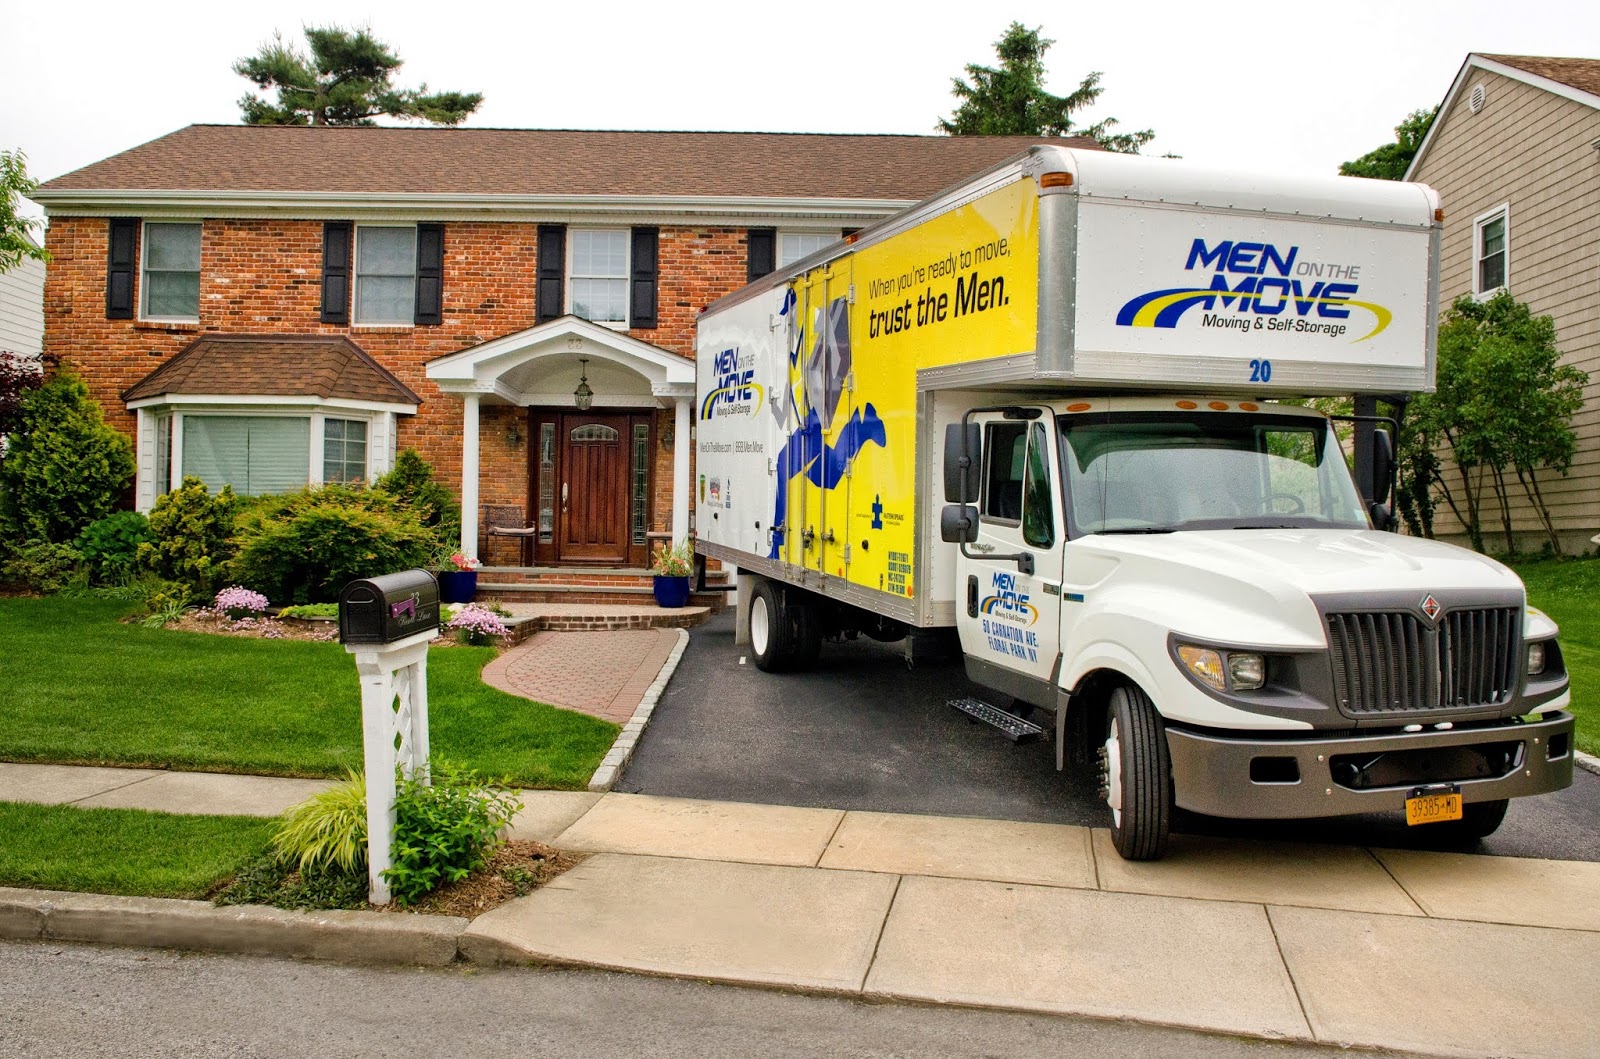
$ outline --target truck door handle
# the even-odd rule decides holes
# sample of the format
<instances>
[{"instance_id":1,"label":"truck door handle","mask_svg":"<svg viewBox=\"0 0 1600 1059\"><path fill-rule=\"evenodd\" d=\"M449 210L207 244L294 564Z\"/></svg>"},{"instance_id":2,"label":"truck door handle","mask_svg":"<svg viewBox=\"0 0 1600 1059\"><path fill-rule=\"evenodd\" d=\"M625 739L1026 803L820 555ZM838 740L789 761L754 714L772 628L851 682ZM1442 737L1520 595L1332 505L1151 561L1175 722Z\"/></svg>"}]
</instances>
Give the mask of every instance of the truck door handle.
<instances>
[{"instance_id":1,"label":"truck door handle","mask_svg":"<svg viewBox=\"0 0 1600 1059\"><path fill-rule=\"evenodd\" d=\"M827 543L835 543L836 539L831 527L823 537L822 540Z\"/></svg>"},{"instance_id":2,"label":"truck door handle","mask_svg":"<svg viewBox=\"0 0 1600 1059\"><path fill-rule=\"evenodd\" d=\"M807 526L801 533L802 542L804 548L809 549L813 544L816 535L812 527Z\"/></svg>"},{"instance_id":3,"label":"truck door handle","mask_svg":"<svg viewBox=\"0 0 1600 1059\"><path fill-rule=\"evenodd\" d=\"M979 582L976 575L969 575L967 583L967 612L970 617L977 617L979 610Z\"/></svg>"}]
</instances>

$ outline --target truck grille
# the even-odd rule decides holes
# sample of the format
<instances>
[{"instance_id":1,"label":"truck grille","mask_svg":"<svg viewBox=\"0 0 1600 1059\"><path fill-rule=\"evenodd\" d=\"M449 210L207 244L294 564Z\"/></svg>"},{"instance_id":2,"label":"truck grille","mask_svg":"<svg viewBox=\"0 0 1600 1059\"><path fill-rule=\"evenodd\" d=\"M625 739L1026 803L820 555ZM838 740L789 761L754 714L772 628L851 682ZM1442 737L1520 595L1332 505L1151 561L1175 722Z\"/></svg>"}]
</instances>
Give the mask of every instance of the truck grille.
<instances>
[{"instance_id":1,"label":"truck grille","mask_svg":"<svg viewBox=\"0 0 1600 1059\"><path fill-rule=\"evenodd\" d=\"M1505 702L1514 690L1518 669L1520 634L1517 608L1482 608L1450 611L1432 628L1410 612L1331 613L1326 615L1336 698L1343 713L1353 716L1491 706Z\"/></svg>"}]
</instances>

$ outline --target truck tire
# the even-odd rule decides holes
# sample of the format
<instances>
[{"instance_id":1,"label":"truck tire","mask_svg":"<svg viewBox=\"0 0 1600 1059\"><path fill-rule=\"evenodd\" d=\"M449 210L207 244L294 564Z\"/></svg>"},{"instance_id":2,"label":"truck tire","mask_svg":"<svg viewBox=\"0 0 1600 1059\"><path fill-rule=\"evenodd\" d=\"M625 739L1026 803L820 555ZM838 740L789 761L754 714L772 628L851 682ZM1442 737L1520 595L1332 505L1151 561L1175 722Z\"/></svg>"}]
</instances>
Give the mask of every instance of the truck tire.
<instances>
[{"instance_id":1,"label":"truck tire","mask_svg":"<svg viewBox=\"0 0 1600 1059\"><path fill-rule=\"evenodd\" d=\"M1149 698L1135 685L1121 685L1111 692L1108 708L1108 734L1104 749L1106 798L1112 814L1112 838L1119 854L1126 860L1158 860L1168 847L1173 808L1169 753L1162 719Z\"/></svg>"},{"instance_id":2,"label":"truck tire","mask_svg":"<svg viewBox=\"0 0 1600 1059\"><path fill-rule=\"evenodd\" d=\"M1473 842L1493 834L1501 825L1506 815L1509 803L1508 799L1467 803L1462 806L1463 814L1462 819L1437 824L1441 837L1466 843Z\"/></svg>"},{"instance_id":3,"label":"truck tire","mask_svg":"<svg viewBox=\"0 0 1600 1059\"><path fill-rule=\"evenodd\" d=\"M752 594L749 611L749 633L751 648L757 667L765 672L783 672L788 670L795 661L797 648L793 618L784 602L784 593L771 582L763 579L757 583Z\"/></svg>"}]
</instances>

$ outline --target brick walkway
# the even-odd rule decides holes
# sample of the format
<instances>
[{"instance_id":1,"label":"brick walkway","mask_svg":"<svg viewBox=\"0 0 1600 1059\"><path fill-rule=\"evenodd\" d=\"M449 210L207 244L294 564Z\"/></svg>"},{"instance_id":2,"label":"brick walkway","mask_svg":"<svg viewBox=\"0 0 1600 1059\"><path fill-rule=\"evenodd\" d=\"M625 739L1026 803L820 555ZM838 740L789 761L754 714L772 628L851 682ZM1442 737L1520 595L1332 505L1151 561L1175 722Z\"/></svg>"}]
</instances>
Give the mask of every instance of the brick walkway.
<instances>
[{"instance_id":1,"label":"brick walkway","mask_svg":"<svg viewBox=\"0 0 1600 1059\"><path fill-rule=\"evenodd\" d=\"M486 684L517 696L592 715L619 724L627 723L679 640L675 628L585 632L540 632L526 643L507 651L486 666L481 676Z\"/></svg>"}]
</instances>

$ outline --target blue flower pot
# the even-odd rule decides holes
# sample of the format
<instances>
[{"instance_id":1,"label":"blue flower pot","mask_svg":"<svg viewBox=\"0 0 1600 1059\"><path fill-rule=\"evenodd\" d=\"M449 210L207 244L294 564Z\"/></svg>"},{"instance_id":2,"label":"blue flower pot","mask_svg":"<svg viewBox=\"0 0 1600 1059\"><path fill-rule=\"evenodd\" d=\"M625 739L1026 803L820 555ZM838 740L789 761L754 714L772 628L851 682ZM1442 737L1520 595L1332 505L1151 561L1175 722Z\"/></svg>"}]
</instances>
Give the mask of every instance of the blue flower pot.
<instances>
[{"instance_id":1,"label":"blue flower pot","mask_svg":"<svg viewBox=\"0 0 1600 1059\"><path fill-rule=\"evenodd\" d=\"M658 606L668 609L685 607L690 594L690 578L686 576L674 576L654 575L653 580L653 594Z\"/></svg>"},{"instance_id":2,"label":"blue flower pot","mask_svg":"<svg viewBox=\"0 0 1600 1059\"><path fill-rule=\"evenodd\" d=\"M471 603L475 600L478 571L441 570L438 574L439 590L441 603Z\"/></svg>"}]
</instances>

